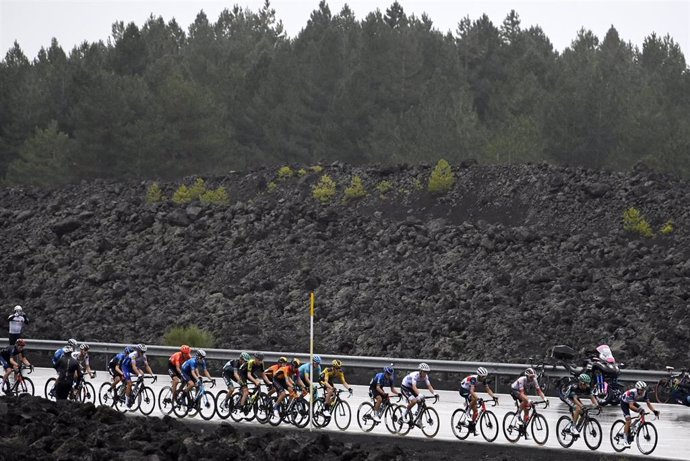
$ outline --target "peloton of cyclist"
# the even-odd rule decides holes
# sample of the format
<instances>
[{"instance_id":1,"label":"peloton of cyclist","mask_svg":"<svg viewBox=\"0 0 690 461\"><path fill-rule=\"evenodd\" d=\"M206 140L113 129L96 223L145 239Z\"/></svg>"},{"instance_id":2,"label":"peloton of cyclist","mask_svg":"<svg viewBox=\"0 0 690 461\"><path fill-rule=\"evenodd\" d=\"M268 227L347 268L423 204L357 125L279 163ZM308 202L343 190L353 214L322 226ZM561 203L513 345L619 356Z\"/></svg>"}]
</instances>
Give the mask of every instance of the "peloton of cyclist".
<instances>
[{"instance_id":1,"label":"peloton of cyclist","mask_svg":"<svg viewBox=\"0 0 690 461\"><path fill-rule=\"evenodd\" d=\"M374 421L379 422L381 421L380 408L383 402L384 401L389 399L390 395L384 391L384 387L389 386L392 394L395 395L401 395L394 387L394 368L391 366L384 367L382 372L377 373L371 380L369 388L369 395L374 401L374 413L372 417Z\"/></svg>"},{"instance_id":2,"label":"peloton of cyclist","mask_svg":"<svg viewBox=\"0 0 690 461\"><path fill-rule=\"evenodd\" d=\"M642 414L645 411L636 402L644 401L650 410L658 417L660 413L654 408L649 399L649 395L647 392L647 384L643 381L637 381L635 387L623 393L621 397L621 406L625 419L625 425L624 430L626 436L624 442L626 448L630 447L631 440L630 435L631 417L630 412L631 410Z\"/></svg>"},{"instance_id":3,"label":"peloton of cyclist","mask_svg":"<svg viewBox=\"0 0 690 461\"><path fill-rule=\"evenodd\" d=\"M8 376L13 370L18 372L20 363L21 363L33 369L33 367L25 356L24 350L26 345L25 339L20 338L16 340L15 344L0 350L0 363L4 370L3 380L5 391L9 391L9 387Z\"/></svg>"},{"instance_id":4,"label":"peloton of cyclist","mask_svg":"<svg viewBox=\"0 0 690 461\"><path fill-rule=\"evenodd\" d=\"M573 435L578 435L579 431L577 428L578 421L584 406L580 399L582 397L587 397L592 401L593 405L599 407L599 404L594 394L595 390L592 386L591 378L587 373L583 373L578 376L578 383L572 383L563 391L559 393L560 398L569 408L572 415L573 423L570 430Z\"/></svg>"},{"instance_id":5,"label":"peloton of cyclist","mask_svg":"<svg viewBox=\"0 0 690 461\"><path fill-rule=\"evenodd\" d=\"M210 373L207 368L206 357L206 352L199 348L196 352L195 357L186 360L181 367L182 380L186 385L186 392L189 393L193 387L198 386L202 380L201 372L208 378L211 379Z\"/></svg>"},{"instance_id":6,"label":"peloton of cyclist","mask_svg":"<svg viewBox=\"0 0 690 461\"><path fill-rule=\"evenodd\" d=\"M410 417L412 408L420 401L424 399L424 396L419 395L418 383L420 382L424 383L429 391L435 396L436 394L430 382L429 377L430 368L428 364L424 363L420 363L417 371L410 373L403 378L401 385L401 392L408 402L406 412L404 416L406 418Z\"/></svg>"},{"instance_id":7,"label":"peloton of cyclist","mask_svg":"<svg viewBox=\"0 0 690 461\"><path fill-rule=\"evenodd\" d=\"M547 401L539 383L535 370L532 368L527 368L524 373L525 376L522 376L512 383L510 394L513 399L521 405L519 405L523 410L524 414L520 429L521 433L525 432L525 429L529 421L529 411L533 403L528 398L526 393L532 387L536 389L536 393L545 401Z\"/></svg>"},{"instance_id":8,"label":"peloton of cyclist","mask_svg":"<svg viewBox=\"0 0 690 461\"><path fill-rule=\"evenodd\" d=\"M349 392L351 396L353 394L353 390L346 381L342 367L342 362L336 359L332 361L332 365L330 368L326 368L320 375L320 381L326 390L326 395L324 403L324 409L323 413L326 417L330 416L330 408L334 395L335 389L334 384L334 380L336 377Z\"/></svg>"},{"instance_id":9,"label":"peloton of cyclist","mask_svg":"<svg viewBox=\"0 0 690 461\"><path fill-rule=\"evenodd\" d=\"M274 405L274 416L277 418L281 416L279 411L281 402L284 400L288 392L292 395L294 392L294 385L296 384L302 387L305 387L303 382L300 377L299 372L299 368L301 365L301 361L294 357L290 364L288 364L278 369L273 376L273 385L278 393L278 397Z\"/></svg>"},{"instance_id":10,"label":"peloton of cyclist","mask_svg":"<svg viewBox=\"0 0 690 461\"><path fill-rule=\"evenodd\" d=\"M168 373L171 378L172 384L172 399L175 403L179 384L182 380L182 373L181 368L184 363L191 358L191 348L187 345L181 345L179 351L170 356L168 362Z\"/></svg>"},{"instance_id":11,"label":"peloton of cyclist","mask_svg":"<svg viewBox=\"0 0 690 461\"><path fill-rule=\"evenodd\" d=\"M487 382L488 374L488 370L483 367L478 367L476 374L470 375L466 377L461 381L459 390L460 396L464 398L466 402L472 409L472 419L468 427L470 432L476 435L476 420L478 416L478 411L477 407L478 395L476 391L477 386L483 385L487 394L497 402L498 400Z\"/></svg>"},{"instance_id":12,"label":"peloton of cyclist","mask_svg":"<svg viewBox=\"0 0 690 461\"><path fill-rule=\"evenodd\" d=\"M154 375L149 365L145 354L147 349L146 345L142 344L139 344L134 347L134 351L128 355L125 356L120 366L121 367L126 385L126 404L127 408L131 407L133 403L131 399L132 385L132 374L136 375L143 380L144 373L141 368L146 368L146 370L150 375Z\"/></svg>"}]
</instances>

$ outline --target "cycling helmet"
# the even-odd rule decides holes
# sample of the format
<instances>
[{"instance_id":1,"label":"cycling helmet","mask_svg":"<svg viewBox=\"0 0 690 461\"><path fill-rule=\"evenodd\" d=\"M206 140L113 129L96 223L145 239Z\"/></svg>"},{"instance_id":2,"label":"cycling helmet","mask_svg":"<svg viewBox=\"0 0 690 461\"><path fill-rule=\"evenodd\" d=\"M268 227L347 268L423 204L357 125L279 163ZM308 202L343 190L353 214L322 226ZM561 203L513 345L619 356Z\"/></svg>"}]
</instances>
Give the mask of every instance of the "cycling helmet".
<instances>
[{"instance_id":1,"label":"cycling helmet","mask_svg":"<svg viewBox=\"0 0 690 461\"><path fill-rule=\"evenodd\" d=\"M420 363L417 370L425 372L430 372L431 370L428 364L424 363Z\"/></svg>"},{"instance_id":2,"label":"cycling helmet","mask_svg":"<svg viewBox=\"0 0 690 461\"><path fill-rule=\"evenodd\" d=\"M635 385L636 389L641 390L645 390L647 387L647 383L643 381L637 381Z\"/></svg>"},{"instance_id":3,"label":"cycling helmet","mask_svg":"<svg viewBox=\"0 0 690 461\"><path fill-rule=\"evenodd\" d=\"M135 351L134 350L133 346L126 346L124 350L124 353L126 354L130 354Z\"/></svg>"},{"instance_id":4,"label":"cycling helmet","mask_svg":"<svg viewBox=\"0 0 690 461\"><path fill-rule=\"evenodd\" d=\"M255 359L259 360L263 360L264 358L264 354L260 352L255 352L253 355Z\"/></svg>"},{"instance_id":5,"label":"cycling helmet","mask_svg":"<svg viewBox=\"0 0 690 461\"><path fill-rule=\"evenodd\" d=\"M147 346L143 344L137 344L135 347L136 350L141 352L144 353L147 351Z\"/></svg>"},{"instance_id":6,"label":"cycling helmet","mask_svg":"<svg viewBox=\"0 0 690 461\"><path fill-rule=\"evenodd\" d=\"M22 312L23 309L22 308L20 305L16 305L14 308L14 310L17 314L18 313Z\"/></svg>"},{"instance_id":7,"label":"cycling helmet","mask_svg":"<svg viewBox=\"0 0 690 461\"><path fill-rule=\"evenodd\" d=\"M288 361L288 359L286 357L282 356L280 358L279 356L278 363L287 363Z\"/></svg>"},{"instance_id":8,"label":"cycling helmet","mask_svg":"<svg viewBox=\"0 0 690 461\"><path fill-rule=\"evenodd\" d=\"M317 364L320 364L321 362L321 357L318 355L314 355L313 358L313 362Z\"/></svg>"},{"instance_id":9,"label":"cycling helmet","mask_svg":"<svg viewBox=\"0 0 690 461\"><path fill-rule=\"evenodd\" d=\"M16 340L15 345L18 346L22 346L22 348L26 344L24 339L19 338L19 339Z\"/></svg>"},{"instance_id":10,"label":"cycling helmet","mask_svg":"<svg viewBox=\"0 0 690 461\"><path fill-rule=\"evenodd\" d=\"M252 359L251 358L250 354L246 352L242 352L240 356L240 359L245 361L246 362L247 362Z\"/></svg>"},{"instance_id":11,"label":"cycling helmet","mask_svg":"<svg viewBox=\"0 0 690 461\"><path fill-rule=\"evenodd\" d=\"M180 351L182 354L189 355L191 354L191 350L190 346L186 345L182 345L180 348Z\"/></svg>"},{"instance_id":12,"label":"cycling helmet","mask_svg":"<svg viewBox=\"0 0 690 461\"><path fill-rule=\"evenodd\" d=\"M335 368L341 368L342 366L342 362L339 360L336 359L332 361L332 366Z\"/></svg>"},{"instance_id":13,"label":"cycling helmet","mask_svg":"<svg viewBox=\"0 0 690 461\"><path fill-rule=\"evenodd\" d=\"M75 349L77 349L78 345L77 341L74 339L69 339L67 343L68 345L72 347L73 351Z\"/></svg>"},{"instance_id":14,"label":"cycling helmet","mask_svg":"<svg viewBox=\"0 0 690 461\"><path fill-rule=\"evenodd\" d=\"M590 384L591 382L591 377L587 374L583 373L578 376L578 380L583 383Z\"/></svg>"},{"instance_id":15,"label":"cycling helmet","mask_svg":"<svg viewBox=\"0 0 690 461\"><path fill-rule=\"evenodd\" d=\"M536 374L535 370L533 368L529 368L524 371L525 376L530 377L535 376Z\"/></svg>"},{"instance_id":16,"label":"cycling helmet","mask_svg":"<svg viewBox=\"0 0 690 461\"><path fill-rule=\"evenodd\" d=\"M488 375L488 371L487 369L483 367L479 367L477 370L477 373L479 377L485 377Z\"/></svg>"},{"instance_id":17,"label":"cycling helmet","mask_svg":"<svg viewBox=\"0 0 690 461\"><path fill-rule=\"evenodd\" d=\"M297 358L293 358L292 362L291 362L294 367L299 367L301 365L301 361Z\"/></svg>"},{"instance_id":18,"label":"cycling helmet","mask_svg":"<svg viewBox=\"0 0 690 461\"><path fill-rule=\"evenodd\" d=\"M86 352L87 351L89 351L90 347L88 344L84 343L82 343L81 345L80 343L79 349Z\"/></svg>"},{"instance_id":19,"label":"cycling helmet","mask_svg":"<svg viewBox=\"0 0 690 461\"><path fill-rule=\"evenodd\" d=\"M70 354L68 353L72 353L74 351L72 347L68 345L63 348L64 352Z\"/></svg>"},{"instance_id":20,"label":"cycling helmet","mask_svg":"<svg viewBox=\"0 0 690 461\"><path fill-rule=\"evenodd\" d=\"M206 352L203 350L202 349L198 349L196 353L197 357L205 358L206 356Z\"/></svg>"},{"instance_id":21,"label":"cycling helmet","mask_svg":"<svg viewBox=\"0 0 690 461\"><path fill-rule=\"evenodd\" d=\"M383 371L384 373L392 375L394 372L394 368L390 366L387 366L383 368Z\"/></svg>"}]
</instances>

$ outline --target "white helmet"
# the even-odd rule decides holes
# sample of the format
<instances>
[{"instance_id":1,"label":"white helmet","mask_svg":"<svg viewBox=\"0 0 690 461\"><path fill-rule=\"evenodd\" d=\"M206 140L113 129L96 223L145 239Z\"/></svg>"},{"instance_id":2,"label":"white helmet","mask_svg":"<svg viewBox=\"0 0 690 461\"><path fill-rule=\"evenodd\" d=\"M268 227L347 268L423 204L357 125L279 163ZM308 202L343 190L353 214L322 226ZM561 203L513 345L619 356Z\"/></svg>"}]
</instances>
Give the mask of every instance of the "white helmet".
<instances>
[{"instance_id":1,"label":"white helmet","mask_svg":"<svg viewBox=\"0 0 690 461\"><path fill-rule=\"evenodd\" d=\"M488 371L487 369L483 367L479 367L477 370L477 372L478 376L482 377L486 377L488 375Z\"/></svg>"},{"instance_id":2,"label":"white helmet","mask_svg":"<svg viewBox=\"0 0 690 461\"><path fill-rule=\"evenodd\" d=\"M524 371L525 376L530 377L535 376L536 373L534 369L533 368L529 368Z\"/></svg>"},{"instance_id":3,"label":"white helmet","mask_svg":"<svg viewBox=\"0 0 690 461\"><path fill-rule=\"evenodd\" d=\"M23 309L22 308L20 305L16 305L14 308L14 312L18 313L22 312Z\"/></svg>"},{"instance_id":4,"label":"white helmet","mask_svg":"<svg viewBox=\"0 0 690 461\"><path fill-rule=\"evenodd\" d=\"M76 350L78 348L78 344L76 340L72 338L73 339L69 339L67 343L73 350Z\"/></svg>"},{"instance_id":5,"label":"white helmet","mask_svg":"<svg viewBox=\"0 0 690 461\"><path fill-rule=\"evenodd\" d=\"M203 358L207 357L206 356L206 352L204 350L200 349L198 349L196 353L197 356Z\"/></svg>"},{"instance_id":6,"label":"white helmet","mask_svg":"<svg viewBox=\"0 0 690 461\"><path fill-rule=\"evenodd\" d=\"M143 344L139 344L135 346L135 349L143 353L145 353L147 350L147 346Z\"/></svg>"},{"instance_id":7,"label":"white helmet","mask_svg":"<svg viewBox=\"0 0 690 461\"><path fill-rule=\"evenodd\" d=\"M430 368L428 364L424 363L420 363L417 370L425 372L430 372Z\"/></svg>"},{"instance_id":8,"label":"white helmet","mask_svg":"<svg viewBox=\"0 0 690 461\"><path fill-rule=\"evenodd\" d=\"M637 381L635 385L636 389L641 390L645 390L647 387L647 383L643 381Z\"/></svg>"}]
</instances>

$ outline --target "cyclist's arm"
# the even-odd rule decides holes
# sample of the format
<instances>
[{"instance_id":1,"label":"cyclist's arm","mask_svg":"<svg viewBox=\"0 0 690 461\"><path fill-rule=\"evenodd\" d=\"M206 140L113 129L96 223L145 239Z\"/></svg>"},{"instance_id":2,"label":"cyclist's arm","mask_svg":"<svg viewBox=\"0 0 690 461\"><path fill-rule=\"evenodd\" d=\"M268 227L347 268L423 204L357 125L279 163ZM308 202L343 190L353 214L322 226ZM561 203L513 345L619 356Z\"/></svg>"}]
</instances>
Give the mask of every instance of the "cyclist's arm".
<instances>
[{"instance_id":1,"label":"cyclist's arm","mask_svg":"<svg viewBox=\"0 0 690 461\"><path fill-rule=\"evenodd\" d=\"M490 397L495 399L496 397L493 391L489 385L487 384L485 384L486 393L490 396Z\"/></svg>"},{"instance_id":2,"label":"cyclist's arm","mask_svg":"<svg viewBox=\"0 0 690 461\"><path fill-rule=\"evenodd\" d=\"M16 361L13 356L10 356L10 365L11 365L13 369L17 369L19 366L19 362Z\"/></svg>"},{"instance_id":3,"label":"cyclist's arm","mask_svg":"<svg viewBox=\"0 0 690 461\"><path fill-rule=\"evenodd\" d=\"M637 403L633 401L634 402L630 402L629 405L630 410L640 413L641 408Z\"/></svg>"},{"instance_id":4,"label":"cyclist's arm","mask_svg":"<svg viewBox=\"0 0 690 461\"><path fill-rule=\"evenodd\" d=\"M656 414L657 412L657 410L652 405L650 400L647 400L646 403L648 407L652 412Z\"/></svg>"},{"instance_id":5,"label":"cyclist's arm","mask_svg":"<svg viewBox=\"0 0 690 461\"><path fill-rule=\"evenodd\" d=\"M347 390L351 390L351 388L349 384L347 383L345 378L344 373L341 373L340 378L341 382L343 385Z\"/></svg>"},{"instance_id":6,"label":"cyclist's arm","mask_svg":"<svg viewBox=\"0 0 690 461\"><path fill-rule=\"evenodd\" d=\"M395 395L399 395L399 393L392 384L390 387L391 391L391 393Z\"/></svg>"},{"instance_id":7,"label":"cyclist's arm","mask_svg":"<svg viewBox=\"0 0 690 461\"><path fill-rule=\"evenodd\" d=\"M537 394L543 399L541 400L546 400L546 398L537 380L535 378L535 383Z\"/></svg>"},{"instance_id":8,"label":"cyclist's arm","mask_svg":"<svg viewBox=\"0 0 690 461\"><path fill-rule=\"evenodd\" d=\"M598 401L597 400L595 396L590 394L590 399L594 406L600 406Z\"/></svg>"},{"instance_id":9,"label":"cyclist's arm","mask_svg":"<svg viewBox=\"0 0 690 461\"><path fill-rule=\"evenodd\" d=\"M132 360L131 362L133 371L134 371L136 375L141 376L143 376L143 372L139 369L136 363L136 360Z\"/></svg>"},{"instance_id":10,"label":"cyclist's arm","mask_svg":"<svg viewBox=\"0 0 690 461\"><path fill-rule=\"evenodd\" d=\"M428 386L428 390L434 395L436 395L436 393L432 385L429 382Z\"/></svg>"},{"instance_id":11,"label":"cyclist's arm","mask_svg":"<svg viewBox=\"0 0 690 461\"><path fill-rule=\"evenodd\" d=\"M255 378L252 374L248 374L248 379L256 386L260 386L261 384L259 380Z\"/></svg>"},{"instance_id":12,"label":"cyclist's arm","mask_svg":"<svg viewBox=\"0 0 690 461\"><path fill-rule=\"evenodd\" d=\"M209 371L208 372L208 368L205 368L204 370L204 374L207 378L212 379L212 378Z\"/></svg>"},{"instance_id":13,"label":"cyclist's arm","mask_svg":"<svg viewBox=\"0 0 690 461\"><path fill-rule=\"evenodd\" d=\"M580 408L584 407L581 401L578 397L577 395L573 395L573 400L576 405Z\"/></svg>"},{"instance_id":14,"label":"cyclist's arm","mask_svg":"<svg viewBox=\"0 0 690 461\"><path fill-rule=\"evenodd\" d=\"M470 390L470 394L473 398L478 399L479 397L477 393L476 394L475 386L473 385L471 385Z\"/></svg>"},{"instance_id":15,"label":"cyclist's arm","mask_svg":"<svg viewBox=\"0 0 690 461\"><path fill-rule=\"evenodd\" d=\"M145 364L146 370L149 375L153 375L153 372L148 362L145 362Z\"/></svg>"}]
</instances>

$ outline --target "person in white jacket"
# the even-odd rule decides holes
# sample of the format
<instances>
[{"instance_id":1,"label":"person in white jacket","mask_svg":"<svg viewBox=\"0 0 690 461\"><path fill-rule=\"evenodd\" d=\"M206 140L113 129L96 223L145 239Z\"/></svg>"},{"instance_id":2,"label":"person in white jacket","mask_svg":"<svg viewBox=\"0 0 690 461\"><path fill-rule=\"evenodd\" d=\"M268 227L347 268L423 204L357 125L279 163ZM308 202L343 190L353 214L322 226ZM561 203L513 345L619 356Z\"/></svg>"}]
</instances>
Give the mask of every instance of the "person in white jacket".
<instances>
[{"instance_id":1,"label":"person in white jacket","mask_svg":"<svg viewBox=\"0 0 690 461\"><path fill-rule=\"evenodd\" d=\"M24 326L28 324L29 320L28 316L24 313L23 309L20 305L16 305L13 312L8 318L9 324L9 345L14 345L19 338L22 337L22 333Z\"/></svg>"}]
</instances>

